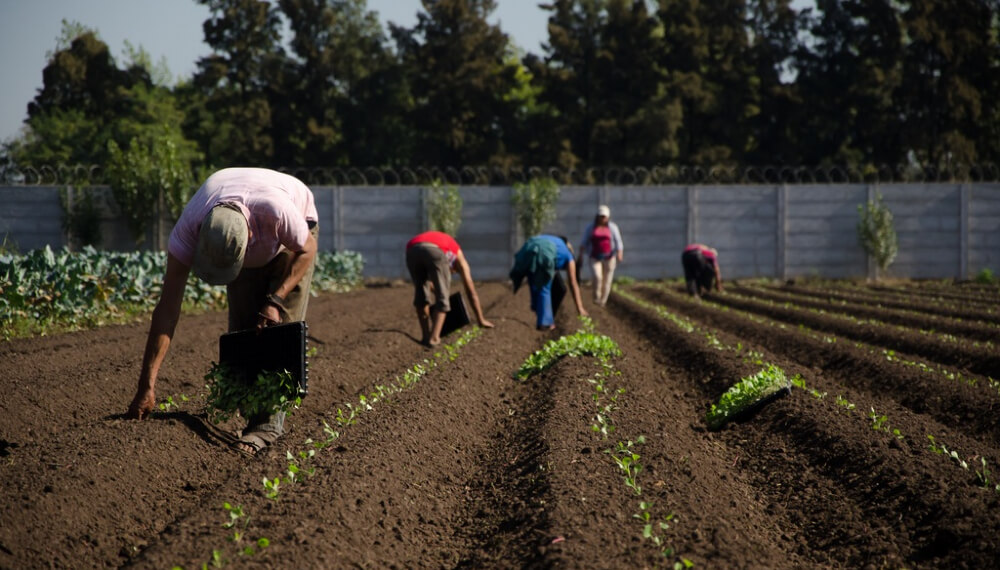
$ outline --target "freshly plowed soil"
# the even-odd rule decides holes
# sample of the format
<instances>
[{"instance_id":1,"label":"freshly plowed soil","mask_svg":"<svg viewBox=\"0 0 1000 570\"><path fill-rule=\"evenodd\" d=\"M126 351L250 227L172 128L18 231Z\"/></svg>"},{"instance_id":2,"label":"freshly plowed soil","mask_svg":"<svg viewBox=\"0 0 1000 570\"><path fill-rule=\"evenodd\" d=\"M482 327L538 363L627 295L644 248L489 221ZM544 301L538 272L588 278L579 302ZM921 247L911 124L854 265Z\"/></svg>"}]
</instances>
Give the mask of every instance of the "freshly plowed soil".
<instances>
[{"instance_id":1,"label":"freshly plowed soil","mask_svg":"<svg viewBox=\"0 0 1000 570\"><path fill-rule=\"evenodd\" d=\"M205 564L247 568L654 568L689 561L699 568L996 568L1000 555L1000 444L997 348L983 336L961 336L960 327L988 336L997 324L989 315L975 321L941 312L941 301L996 303L995 289L900 286L892 290L848 284L841 291L753 285L695 301L672 283L621 286L605 308L586 303L598 333L611 337L623 351L605 371L593 356L569 357L523 382L511 376L535 349L582 326L567 303L557 316L557 331L537 333L525 291L513 296L508 285L484 282L478 292L495 329L468 332L470 340L453 355L419 346L409 287L402 284L320 296L309 302L310 393L287 421L288 434L255 458L229 448L241 420L215 426L204 416L204 376L216 358L224 313L183 316L157 386L158 400L175 403L144 422L123 419L135 388L147 323L0 343L0 568L200 568ZM807 383L718 431L705 428L704 413L735 382L760 370L768 362ZM428 371L404 389L370 398L421 364ZM626 448L641 468L630 479L614 460ZM946 338L920 329L945 320L957 328ZM875 324L873 310L905 316L905 322ZM614 430L606 437L594 430L599 412ZM271 498L263 483L277 478L281 490ZM861 324L832 315L857 309ZM294 484L287 478L290 463L303 468ZM337 413L354 409L355 421L337 422ZM913 327L924 311L928 326ZM644 537L644 513L652 525Z\"/></svg>"}]
</instances>

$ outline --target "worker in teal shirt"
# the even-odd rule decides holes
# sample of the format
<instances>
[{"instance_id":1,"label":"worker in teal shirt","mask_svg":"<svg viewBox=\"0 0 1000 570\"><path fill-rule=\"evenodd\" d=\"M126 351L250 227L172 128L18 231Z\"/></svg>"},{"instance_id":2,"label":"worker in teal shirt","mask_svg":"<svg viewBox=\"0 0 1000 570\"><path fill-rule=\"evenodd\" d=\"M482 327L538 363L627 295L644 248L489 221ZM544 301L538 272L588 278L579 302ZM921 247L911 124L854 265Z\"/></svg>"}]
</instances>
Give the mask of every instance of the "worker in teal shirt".
<instances>
[{"instance_id":1,"label":"worker in teal shirt","mask_svg":"<svg viewBox=\"0 0 1000 570\"><path fill-rule=\"evenodd\" d=\"M571 245L566 237L543 234L529 238L515 255L514 264L509 274L514 286L514 293L520 287L522 280L527 279L531 293L531 309L537 314L536 327L540 330L550 330L555 328L552 301L552 284L559 270L567 270L571 290L579 315L588 315L583 306L576 274L576 264Z\"/></svg>"}]
</instances>

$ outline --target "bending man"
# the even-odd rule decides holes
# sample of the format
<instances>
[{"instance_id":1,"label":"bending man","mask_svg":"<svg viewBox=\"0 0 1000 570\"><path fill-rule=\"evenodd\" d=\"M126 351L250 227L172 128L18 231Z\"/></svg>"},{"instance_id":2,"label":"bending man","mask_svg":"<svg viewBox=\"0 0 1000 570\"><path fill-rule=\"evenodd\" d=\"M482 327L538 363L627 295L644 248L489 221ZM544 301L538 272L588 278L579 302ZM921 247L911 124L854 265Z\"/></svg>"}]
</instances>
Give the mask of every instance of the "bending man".
<instances>
[{"instance_id":1,"label":"bending man","mask_svg":"<svg viewBox=\"0 0 1000 570\"><path fill-rule=\"evenodd\" d=\"M446 233L435 231L428 231L413 237L406 245L406 263L415 290L413 302L421 329L422 336L421 343L427 346L435 346L441 343L440 336L445 319L450 309L450 290L451 274L454 270L460 275L473 310L480 326L484 328L493 328L494 324L485 319L467 261L457 241ZM434 299L433 307L429 302L432 295Z\"/></svg>"},{"instance_id":2,"label":"bending man","mask_svg":"<svg viewBox=\"0 0 1000 570\"><path fill-rule=\"evenodd\" d=\"M229 332L304 320L317 251L318 219L312 191L295 177L270 170L255 168L228 168L212 174L189 201L170 235L166 270L160 299L153 312L136 393L127 413L129 418L144 419L154 410L156 378L171 342L180 313L189 272L211 285L227 285ZM284 434L284 412L247 417L247 425L234 448L252 456Z\"/></svg>"},{"instance_id":3,"label":"bending man","mask_svg":"<svg viewBox=\"0 0 1000 570\"><path fill-rule=\"evenodd\" d=\"M570 288L578 313L585 316L589 315L583 306L576 273L576 265L571 246L566 237L543 234L528 239L515 255L514 263L509 274L516 294L522 280L527 279L531 293L531 308L536 314L536 329L541 330L551 330L555 328L552 295L553 284L558 275L559 270L567 270Z\"/></svg>"},{"instance_id":4,"label":"bending man","mask_svg":"<svg viewBox=\"0 0 1000 570\"><path fill-rule=\"evenodd\" d=\"M696 243L687 246L683 252L681 258L688 293L697 298L714 288L718 292L723 291L721 273L719 267L717 250L702 244Z\"/></svg>"}]
</instances>

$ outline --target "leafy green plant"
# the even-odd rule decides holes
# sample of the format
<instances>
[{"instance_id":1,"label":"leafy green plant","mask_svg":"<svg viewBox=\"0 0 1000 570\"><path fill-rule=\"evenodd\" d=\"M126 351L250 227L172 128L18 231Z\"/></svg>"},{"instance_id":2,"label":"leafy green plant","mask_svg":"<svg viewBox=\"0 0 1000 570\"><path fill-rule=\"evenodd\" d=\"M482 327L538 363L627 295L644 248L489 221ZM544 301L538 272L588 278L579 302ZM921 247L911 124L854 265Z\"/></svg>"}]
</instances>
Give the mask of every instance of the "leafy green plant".
<instances>
[{"instance_id":1,"label":"leafy green plant","mask_svg":"<svg viewBox=\"0 0 1000 570\"><path fill-rule=\"evenodd\" d=\"M889 426L887 416L883 414L879 414L872 408L870 407L869 418L872 422L872 428L878 431L878 430L890 432L899 440L905 439L899 429L894 429Z\"/></svg>"},{"instance_id":2,"label":"leafy green plant","mask_svg":"<svg viewBox=\"0 0 1000 570\"><path fill-rule=\"evenodd\" d=\"M858 205L859 221L857 225L857 235L860 244L867 254L874 258L880 271L884 273L895 258L898 252L898 240L894 225L892 213L884 203L882 196L878 195L875 201L869 200L866 204Z\"/></svg>"},{"instance_id":3,"label":"leafy green plant","mask_svg":"<svg viewBox=\"0 0 1000 570\"><path fill-rule=\"evenodd\" d=\"M582 330L548 342L543 348L536 351L526 359L514 376L517 380L524 380L548 368L564 356L576 356L587 355L606 358L612 356L619 356L621 352L617 344L609 337Z\"/></svg>"},{"instance_id":4,"label":"leafy green plant","mask_svg":"<svg viewBox=\"0 0 1000 570\"><path fill-rule=\"evenodd\" d=\"M742 379L731 387L721 396L718 404L713 404L705 416L709 429L718 429L737 414L760 402L766 398L783 390L790 390L791 383L782 369L770 363L768 366L755 374Z\"/></svg>"},{"instance_id":5,"label":"leafy green plant","mask_svg":"<svg viewBox=\"0 0 1000 570\"><path fill-rule=\"evenodd\" d=\"M158 405L159 410L163 412L167 412L175 406L180 405L174 400L173 396L168 396L165 400ZM183 402L187 402L190 398L184 394L180 394L179 399Z\"/></svg>"},{"instance_id":6,"label":"leafy green plant","mask_svg":"<svg viewBox=\"0 0 1000 570\"><path fill-rule=\"evenodd\" d=\"M168 254L162 251L122 252L99 251L86 245L78 253L66 248L54 250L47 246L22 255L11 253L0 254L0 334L4 339L126 321L136 314L150 311L159 299ZM322 252L318 255L312 285L315 291L348 290L361 282L363 264L361 255L355 252L343 251L336 253ZM191 276L185 289L184 302L186 308L219 308L226 305L225 288L209 285Z\"/></svg>"},{"instance_id":7,"label":"leafy green plant","mask_svg":"<svg viewBox=\"0 0 1000 570\"><path fill-rule=\"evenodd\" d=\"M633 490L634 494L641 495L642 489L638 482L638 475L642 470L642 466L639 462L640 454L634 450L634 442L631 440L626 441L619 441L614 450L608 450L617 466L624 472L624 476L626 486ZM640 436L635 443L641 444L645 442L644 436Z\"/></svg>"},{"instance_id":8,"label":"leafy green plant","mask_svg":"<svg viewBox=\"0 0 1000 570\"><path fill-rule=\"evenodd\" d=\"M166 138L146 143L137 139L123 151L114 140L108 142L109 159L106 174L116 202L136 244L142 243L153 219L160 211L161 199L172 219L176 220L195 189L193 174L190 167L181 157L175 142Z\"/></svg>"},{"instance_id":9,"label":"leafy green plant","mask_svg":"<svg viewBox=\"0 0 1000 570\"><path fill-rule=\"evenodd\" d=\"M209 393L206 402L209 416L215 424L226 421L238 412L247 418L263 413L272 414L279 411L288 412L301 404L302 393L299 384L288 371L262 372L253 379L243 378L236 374L225 364L213 362L210 371L203 377L209 382L207 386Z\"/></svg>"},{"instance_id":10,"label":"leafy green plant","mask_svg":"<svg viewBox=\"0 0 1000 570\"><path fill-rule=\"evenodd\" d=\"M836 404L845 410L848 414L854 410L856 406L841 395L838 394L836 400Z\"/></svg>"},{"instance_id":11,"label":"leafy green plant","mask_svg":"<svg viewBox=\"0 0 1000 570\"><path fill-rule=\"evenodd\" d=\"M263 478L262 483L265 490L265 497L276 501L280 493L281 485L281 478L277 476L272 479L265 477Z\"/></svg>"},{"instance_id":12,"label":"leafy green plant","mask_svg":"<svg viewBox=\"0 0 1000 570\"><path fill-rule=\"evenodd\" d=\"M540 234L546 224L555 219L556 215L556 206L560 193L560 189L556 181L550 178L533 178L527 184L517 183L513 185L512 201L519 224L526 238Z\"/></svg>"},{"instance_id":13,"label":"leafy green plant","mask_svg":"<svg viewBox=\"0 0 1000 570\"><path fill-rule=\"evenodd\" d=\"M357 252L344 250L335 252L327 251L321 251L317 255L312 282L312 289L316 291L332 291L341 292L353 289L362 284L364 262L361 254Z\"/></svg>"},{"instance_id":14,"label":"leafy green plant","mask_svg":"<svg viewBox=\"0 0 1000 570\"><path fill-rule=\"evenodd\" d=\"M976 275L974 279L976 283L991 285L996 283L996 278L993 271L989 268L982 268Z\"/></svg>"},{"instance_id":15,"label":"leafy green plant","mask_svg":"<svg viewBox=\"0 0 1000 570\"><path fill-rule=\"evenodd\" d=\"M429 192L427 207L430 229L443 232L452 236L456 235L461 224L463 203L458 188L453 185L444 185L440 179L436 179L432 183Z\"/></svg>"},{"instance_id":16,"label":"leafy green plant","mask_svg":"<svg viewBox=\"0 0 1000 570\"><path fill-rule=\"evenodd\" d=\"M228 514L229 518L228 522L224 523L223 527L228 529L234 527L240 519L244 517L245 514L241 505L233 506L228 502L224 502L223 507ZM249 517L243 519L243 529L249 524Z\"/></svg>"}]
</instances>

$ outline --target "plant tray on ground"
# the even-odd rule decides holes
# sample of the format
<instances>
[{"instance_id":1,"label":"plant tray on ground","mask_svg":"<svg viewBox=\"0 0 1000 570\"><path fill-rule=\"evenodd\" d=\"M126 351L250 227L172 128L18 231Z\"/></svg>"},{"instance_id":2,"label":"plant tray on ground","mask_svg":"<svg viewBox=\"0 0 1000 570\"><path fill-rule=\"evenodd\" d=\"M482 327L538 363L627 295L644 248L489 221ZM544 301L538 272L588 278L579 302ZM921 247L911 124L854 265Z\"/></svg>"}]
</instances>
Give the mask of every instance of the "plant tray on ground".
<instances>
[{"instance_id":1,"label":"plant tray on ground","mask_svg":"<svg viewBox=\"0 0 1000 570\"><path fill-rule=\"evenodd\" d=\"M738 421L749 418L767 404L791 392L792 383L786 376L782 369L769 364L768 367L751 376L742 379L723 394L718 404L713 404L706 416L706 422L709 428L713 430L719 429L726 423L730 421Z\"/></svg>"},{"instance_id":2,"label":"plant tray on ground","mask_svg":"<svg viewBox=\"0 0 1000 570\"><path fill-rule=\"evenodd\" d=\"M461 292L456 292L449 297L450 310L446 315L444 324L443 324L440 336L443 337L471 323Z\"/></svg>"}]
</instances>

